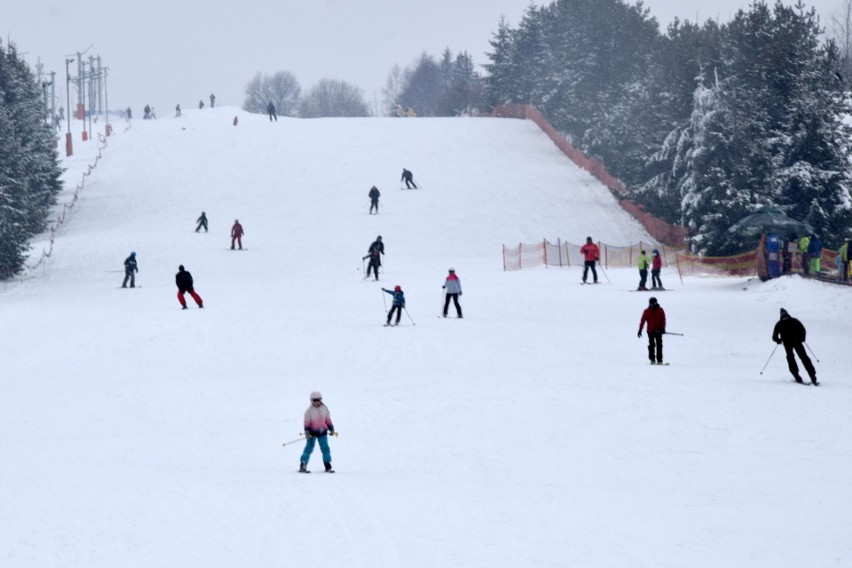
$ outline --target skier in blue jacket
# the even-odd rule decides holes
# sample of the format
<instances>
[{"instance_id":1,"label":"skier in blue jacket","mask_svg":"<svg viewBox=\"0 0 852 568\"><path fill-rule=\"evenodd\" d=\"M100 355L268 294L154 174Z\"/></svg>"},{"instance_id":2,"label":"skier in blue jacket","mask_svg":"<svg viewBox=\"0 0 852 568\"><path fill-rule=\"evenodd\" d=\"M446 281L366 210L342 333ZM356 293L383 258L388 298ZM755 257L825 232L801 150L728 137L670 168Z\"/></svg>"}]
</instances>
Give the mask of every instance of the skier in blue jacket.
<instances>
[{"instance_id":1,"label":"skier in blue jacket","mask_svg":"<svg viewBox=\"0 0 852 568\"><path fill-rule=\"evenodd\" d=\"M388 313L386 325L391 325L391 320L395 310L396 312L396 320L394 325L398 325L400 321L402 311L405 307L405 297L400 285L395 286L393 291L388 289L382 288L383 291L393 296L392 306Z\"/></svg>"}]
</instances>

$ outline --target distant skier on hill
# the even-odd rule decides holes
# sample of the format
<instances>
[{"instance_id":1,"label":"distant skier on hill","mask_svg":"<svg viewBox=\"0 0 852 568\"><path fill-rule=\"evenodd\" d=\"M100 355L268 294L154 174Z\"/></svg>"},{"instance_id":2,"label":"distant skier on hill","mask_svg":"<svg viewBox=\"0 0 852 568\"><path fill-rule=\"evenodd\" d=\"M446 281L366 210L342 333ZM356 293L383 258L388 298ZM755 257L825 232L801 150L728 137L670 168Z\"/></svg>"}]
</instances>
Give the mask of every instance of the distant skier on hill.
<instances>
[{"instance_id":1,"label":"distant skier on hill","mask_svg":"<svg viewBox=\"0 0 852 568\"><path fill-rule=\"evenodd\" d=\"M126 289L128 281L130 282L130 287L135 288L135 275L138 271L138 266L136 256L136 252L132 251L128 257L124 260L125 276L121 287Z\"/></svg>"},{"instance_id":2,"label":"distant skier on hill","mask_svg":"<svg viewBox=\"0 0 852 568\"><path fill-rule=\"evenodd\" d=\"M201 297L195 292L193 280L191 273L185 270L184 266L180 264L178 273L176 275L175 279L178 290L177 296L183 310L188 309L184 295L185 293L189 293L196 303L199 308L203 308L203 302Z\"/></svg>"},{"instance_id":3,"label":"distant skier on hill","mask_svg":"<svg viewBox=\"0 0 852 568\"><path fill-rule=\"evenodd\" d=\"M804 326L798 319L791 317L785 309L781 307L779 320L774 327L772 338L778 345L783 343L786 353L788 367L796 382L803 384L795 358L794 352L799 356L814 386L819 386L816 376L816 371L803 345L806 339L806 330Z\"/></svg>"},{"instance_id":4,"label":"distant skier on hill","mask_svg":"<svg viewBox=\"0 0 852 568\"><path fill-rule=\"evenodd\" d=\"M277 116L275 107L272 101L270 101L267 106L267 110L269 117L270 122L275 121L277 121Z\"/></svg>"},{"instance_id":5,"label":"distant skier on hill","mask_svg":"<svg viewBox=\"0 0 852 568\"><path fill-rule=\"evenodd\" d=\"M321 392L315 391L310 394L311 404L304 414L304 427L306 443L303 453L300 459L299 473L311 473L307 468L310 457L318 440L321 449L325 471L333 474L330 449L328 445L328 436L337 436L331 419L329 410L322 401Z\"/></svg>"},{"instance_id":6,"label":"distant skier on hill","mask_svg":"<svg viewBox=\"0 0 852 568\"><path fill-rule=\"evenodd\" d=\"M197 221L198 224L195 232L199 232L202 227L205 231L205 233L208 232L208 222L206 214L203 210Z\"/></svg>"},{"instance_id":7,"label":"distant skier on hill","mask_svg":"<svg viewBox=\"0 0 852 568\"><path fill-rule=\"evenodd\" d=\"M175 108L176 113L175 116L176 117L180 117L182 116L181 112L181 108L180 104L177 104Z\"/></svg>"},{"instance_id":8,"label":"distant skier on hill","mask_svg":"<svg viewBox=\"0 0 852 568\"><path fill-rule=\"evenodd\" d=\"M215 102L216 98L214 94L212 92L209 97L210 101L210 107L213 108L215 107Z\"/></svg>"},{"instance_id":9,"label":"distant skier on hill","mask_svg":"<svg viewBox=\"0 0 852 568\"><path fill-rule=\"evenodd\" d=\"M595 265L598 260L599 262L599 249L597 245L592 242L592 237L588 236L586 240L586 244L580 248L580 252L584 257L584 269L582 278L582 282L586 284L589 269L591 269L593 276L593 282L598 283L598 278Z\"/></svg>"},{"instance_id":10,"label":"distant skier on hill","mask_svg":"<svg viewBox=\"0 0 852 568\"><path fill-rule=\"evenodd\" d=\"M371 270L373 271L375 281L379 280L378 272L381 265L381 256L384 255L384 245L380 234L373 243L372 242L368 249L368 253L363 259L369 258L369 261L365 278L369 277Z\"/></svg>"},{"instance_id":11,"label":"distant skier on hill","mask_svg":"<svg viewBox=\"0 0 852 568\"><path fill-rule=\"evenodd\" d=\"M378 213L380 192L374 184L367 195L370 199L371 203L369 213L373 214L374 208L377 215Z\"/></svg>"},{"instance_id":12,"label":"distant skier on hill","mask_svg":"<svg viewBox=\"0 0 852 568\"><path fill-rule=\"evenodd\" d=\"M637 267L639 271L640 281L637 290L642 291L647 291L648 289L646 286L648 274L648 268L652 263L652 259L648 257L645 250L641 250L637 260Z\"/></svg>"},{"instance_id":13,"label":"distant skier on hill","mask_svg":"<svg viewBox=\"0 0 852 568\"><path fill-rule=\"evenodd\" d=\"M648 348L648 354L651 364L663 365L663 342L662 337L665 333L666 323L666 318L664 310L658 303L656 297L649 298L649 307L644 310L640 322L640 326L637 337L641 338L643 328L647 322Z\"/></svg>"},{"instance_id":14,"label":"distant skier on hill","mask_svg":"<svg viewBox=\"0 0 852 568\"><path fill-rule=\"evenodd\" d=\"M231 250L234 250L235 246L235 243L238 244L240 251L242 249L241 237L245 234L242 226L236 218L233 227L232 225L231 234L232 239L231 246Z\"/></svg>"},{"instance_id":15,"label":"distant skier on hill","mask_svg":"<svg viewBox=\"0 0 852 568\"><path fill-rule=\"evenodd\" d=\"M396 310L396 316L395 325L399 325L402 311L405 307L405 300L404 293L399 285L395 286L393 291L388 289L382 288L383 291L393 296L393 300L391 308L388 312L386 326L390 326L392 317Z\"/></svg>"},{"instance_id":16,"label":"distant skier on hill","mask_svg":"<svg viewBox=\"0 0 852 568\"><path fill-rule=\"evenodd\" d=\"M655 248L651 251L653 256L651 273L652 277L652 290L657 289L664 290L660 277L662 261L659 250Z\"/></svg>"},{"instance_id":17,"label":"distant skier on hill","mask_svg":"<svg viewBox=\"0 0 852 568\"><path fill-rule=\"evenodd\" d=\"M445 290L445 300L443 308L443 317L446 318L448 314L448 310L451 299L453 300L457 313L457 316L460 320L463 316L462 313L462 309L459 302L459 298L462 294L461 282L455 272L455 268L448 268L449 273L442 288Z\"/></svg>"},{"instance_id":18,"label":"distant skier on hill","mask_svg":"<svg viewBox=\"0 0 852 568\"><path fill-rule=\"evenodd\" d=\"M413 182L413 173L407 169L403 168L401 179L401 182L404 181L408 190L412 188L417 189L417 185Z\"/></svg>"},{"instance_id":19,"label":"distant skier on hill","mask_svg":"<svg viewBox=\"0 0 852 568\"><path fill-rule=\"evenodd\" d=\"M198 108L201 109L205 108L204 107L204 102L203 100L199 100L199 104Z\"/></svg>"}]
</instances>

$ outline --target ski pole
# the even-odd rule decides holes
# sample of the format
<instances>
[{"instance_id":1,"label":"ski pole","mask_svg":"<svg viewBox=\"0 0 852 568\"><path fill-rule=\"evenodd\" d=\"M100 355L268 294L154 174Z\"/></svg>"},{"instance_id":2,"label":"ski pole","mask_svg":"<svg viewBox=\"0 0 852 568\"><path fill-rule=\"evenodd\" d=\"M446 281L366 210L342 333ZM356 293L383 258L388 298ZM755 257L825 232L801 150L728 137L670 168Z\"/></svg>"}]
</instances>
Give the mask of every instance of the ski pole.
<instances>
[{"instance_id":1,"label":"ski pole","mask_svg":"<svg viewBox=\"0 0 852 568\"><path fill-rule=\"evenodd\" d=\"M405 307L401 308L403 309L408 317L412 324L412 325L416 326L416 324L413 320Z\"/></svg>"},{"instance_id":2,"label":"ski pole","mask_svg":"<svg viewBox=\"0 0 852 568\"><path fill-rule=\"evenodd\" d=\"M302 440L303 440L303 438L304 434L300 434L300 437L294 440L283 443L282 446L286 446L291 445Z\"/></svg>"},{"instance_id":3,"label":"ski pole","mask_svg":"<svg viewBox=\"0 0 852 568\"><path fill-rule=\"evenodd\" d=\"M384 305L385 312L387 312L387 307L386 302L385 293L382 289L383 306Z\"/></svg>"},{"instance_id":4,"label":"ski pole","mask_svg":"<svg viewBox=\"0 0 852 568\"><path fill-rule=\"evenodd\" d=\"M600 267L601 271L605 277L607 281L607 282L611 284L611 282L602 265L598 259L598 266Z\"/></svg>"},{"instance_id":5,"label":"ski pole","mask_svg":"<svg viewBox=\"0 0 852 568\"><path fill-rule=\"evenodd\" d=\"M806 342L803 342L804 344L811 353L811 355L813 355L817 362L820 362L819 358L814 353Z\"/></svg>"},{"instance_id":6,"label":"ski pole","mask_svg":"<svg viewBox=\"0 0 852 568\"><path fill-rule=\"evenodd\" d=\"M667 332L663 332L667 335L684 336L684 334L682 333L671 332L665 331Z\"/></svg>"},{"instance_id":7,"label":"ski pole","mask_svg":"<svg viewBox=\"0 0 852 568\"><path fill-rule=\"evenodd\" d=\"M760 373L762 375L769 363L772 357L777 349L779 344L776 344L776 345L769 357L766 363Z\"/></svg>"}]
</instances>

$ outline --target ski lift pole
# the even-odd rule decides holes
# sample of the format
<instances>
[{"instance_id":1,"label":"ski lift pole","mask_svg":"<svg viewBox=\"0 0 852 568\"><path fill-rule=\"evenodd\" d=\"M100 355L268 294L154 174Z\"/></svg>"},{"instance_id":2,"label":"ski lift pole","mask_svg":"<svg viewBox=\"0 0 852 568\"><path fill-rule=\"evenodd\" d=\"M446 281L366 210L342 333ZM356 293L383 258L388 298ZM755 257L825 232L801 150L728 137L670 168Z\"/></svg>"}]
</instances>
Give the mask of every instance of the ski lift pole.
<instances>
[{"instance_id":1,"label":"ski lift pole","mask_svg":"<svg viewBox=\"0 0 852 568\"><path fill-rule=\"evenodd\" d=\"M772 352L767 360L767 361L760 373L762 375L769 363L772 357L777 349L779 344L776 344L776 345Z\"/></svg>"}]
</instances>

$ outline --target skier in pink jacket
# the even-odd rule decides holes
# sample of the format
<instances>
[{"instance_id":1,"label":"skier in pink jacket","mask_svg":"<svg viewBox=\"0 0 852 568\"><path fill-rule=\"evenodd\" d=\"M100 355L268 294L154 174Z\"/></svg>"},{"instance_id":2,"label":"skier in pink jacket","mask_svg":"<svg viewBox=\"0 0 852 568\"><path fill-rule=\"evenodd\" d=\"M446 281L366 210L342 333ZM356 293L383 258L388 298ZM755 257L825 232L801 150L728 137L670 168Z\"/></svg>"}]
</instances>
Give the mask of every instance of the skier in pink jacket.
<instances>
[{"instance_id":1,"label":"skier in pink jacket","mask_svg":"<svg viewBox=\"0 0 852 568\"><path fill-rule=\"evenodd\" d=\"M304 417L304 426L306 441L306 445L300 460L300 473L311 473L307 469L307 465L318 439L326 472L334 473L331 463L331 455L328 443L328 435L336 435L329 411L322 401L321 392L315 391L311 393L311 404L306 411Z\"/></svg>"}]
</instances>

